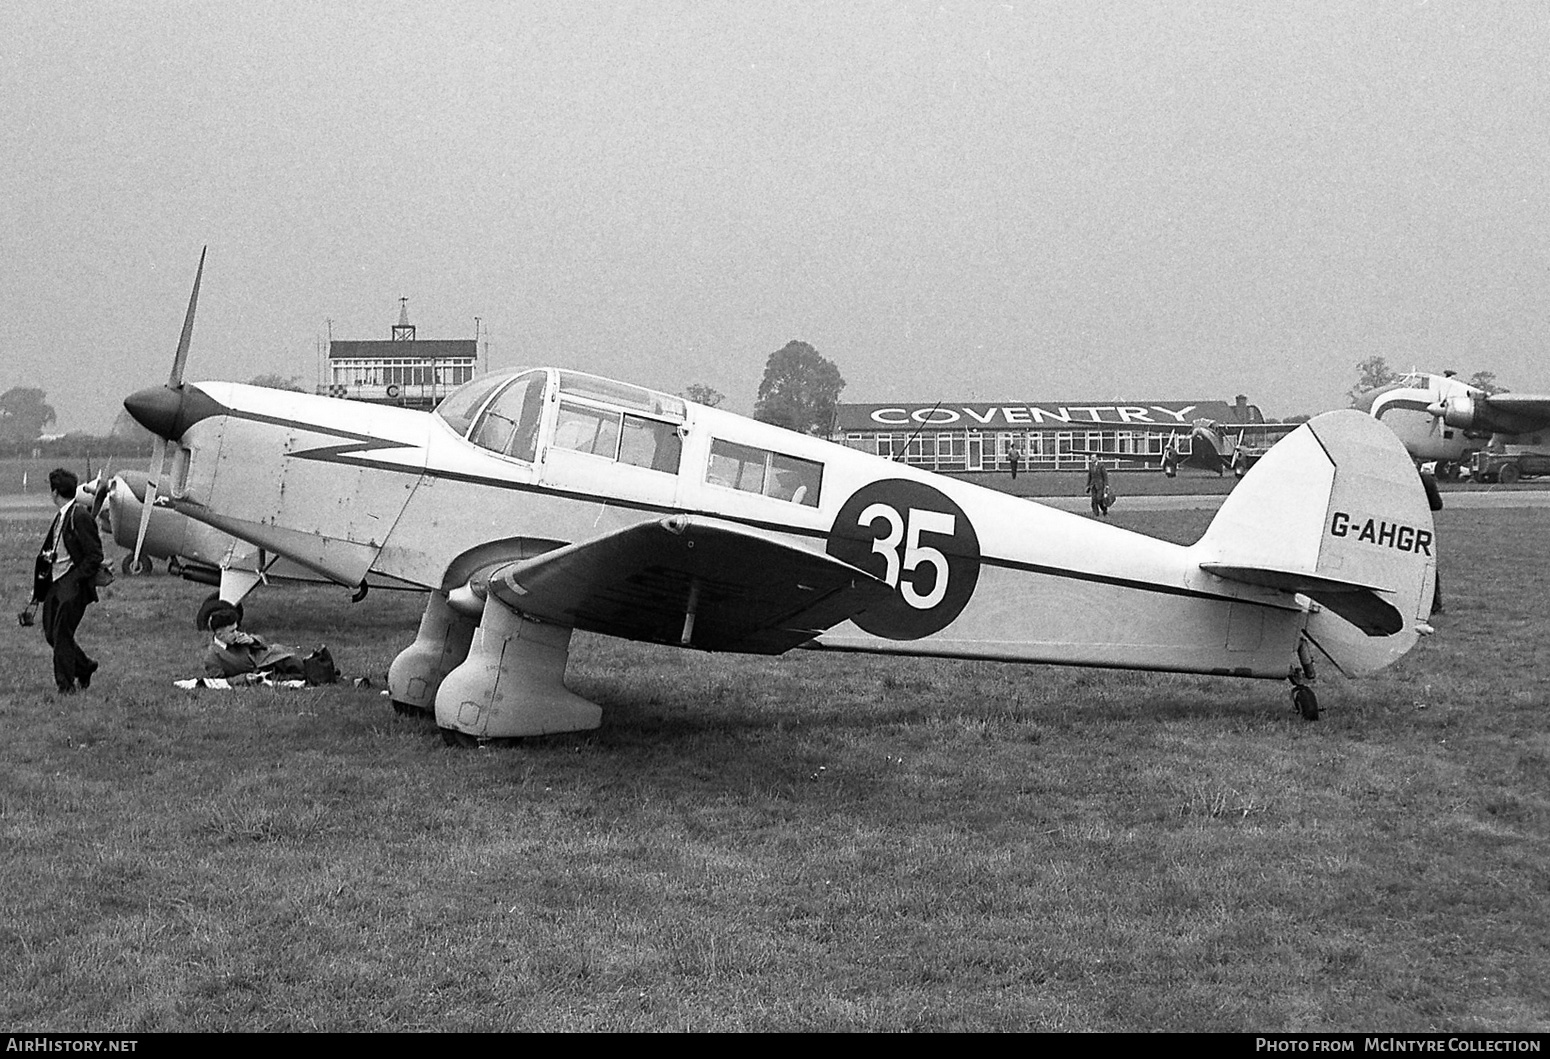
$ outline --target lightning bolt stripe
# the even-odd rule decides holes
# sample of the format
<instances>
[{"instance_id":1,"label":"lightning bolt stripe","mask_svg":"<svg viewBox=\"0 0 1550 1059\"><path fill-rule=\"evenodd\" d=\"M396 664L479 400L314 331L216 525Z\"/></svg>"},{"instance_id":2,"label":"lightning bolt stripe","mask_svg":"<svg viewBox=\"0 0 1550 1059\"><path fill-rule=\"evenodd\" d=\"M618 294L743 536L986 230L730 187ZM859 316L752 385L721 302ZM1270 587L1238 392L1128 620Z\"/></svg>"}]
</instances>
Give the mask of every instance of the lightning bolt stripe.
<instances>
[{"instance_id":1,"label":"lightning bolt stripe","mask_svg":"<svg viewBox=\"0 0 1550 1059\"><path fill-rule=\"evenodd\" d=\"M380 466L385 469L395 468L404 472L419 473L420 468L375 461L344 460L339 458L360 453L378 451L385 449L421 449L419 445L412 443L386 442L378 439L373 441L354 441L341 444L294 451L286 454L290 457L324 462L345 463L360 466Z\"/></svg>"}]
</instances>

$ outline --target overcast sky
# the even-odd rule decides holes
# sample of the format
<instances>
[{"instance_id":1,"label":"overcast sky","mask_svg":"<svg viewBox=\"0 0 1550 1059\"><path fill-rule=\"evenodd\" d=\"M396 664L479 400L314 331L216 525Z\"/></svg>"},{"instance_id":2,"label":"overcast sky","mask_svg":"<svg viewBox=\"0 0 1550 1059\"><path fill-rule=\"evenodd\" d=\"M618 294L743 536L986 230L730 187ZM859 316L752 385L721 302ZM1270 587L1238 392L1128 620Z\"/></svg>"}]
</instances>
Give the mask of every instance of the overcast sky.
<instances>
[{"instance_id":1,"label":"overcast sky","mask_svg":"<svg viewBox=\"0 0 1550 1059\"><path fill-rule=\"evenodd\" d=\"M1271 417L1343 406L1359 359L1383 354L1395 368L1490 370L1510 389L1550 392L1550 7L1536 0L1386 0L721 3L120 2L9 0L0 48L0 386L41 385L65 429L105 430L129 391L166 380L201 245L210 245L188 377L244 380L264 371L315 381L320 338L387 338L403 295L422 338L469 338L481 316L496 367L554 362L673 391L703 381L749 412L767 355L797 338L839 365L850 401L1227 399L1244 392Z\"/></svg>"}]
</instances>

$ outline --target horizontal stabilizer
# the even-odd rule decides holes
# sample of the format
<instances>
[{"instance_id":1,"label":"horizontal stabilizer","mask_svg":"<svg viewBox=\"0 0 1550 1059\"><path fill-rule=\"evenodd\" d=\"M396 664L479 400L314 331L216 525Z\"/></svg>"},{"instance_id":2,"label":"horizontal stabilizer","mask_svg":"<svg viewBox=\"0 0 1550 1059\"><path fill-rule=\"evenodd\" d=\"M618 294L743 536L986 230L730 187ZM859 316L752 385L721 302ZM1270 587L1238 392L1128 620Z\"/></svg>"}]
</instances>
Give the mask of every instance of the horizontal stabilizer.
<instances>
[{"instance_id":1,"label":"horizontal stabilizer","mask_svg":"<svg viewBox=\"0 0 1550 1059\"><path fill-rule=\"evenodd\" d=\"M1203 562L1201 568L1226 579L1305 595L1337 614L1369 636L1386 636L1402 631L1404 624L1403 617L1397 609L1378 594L1380 590L1374 586L1332 579L1301 572Z\"/></svg>"}]
</instances>

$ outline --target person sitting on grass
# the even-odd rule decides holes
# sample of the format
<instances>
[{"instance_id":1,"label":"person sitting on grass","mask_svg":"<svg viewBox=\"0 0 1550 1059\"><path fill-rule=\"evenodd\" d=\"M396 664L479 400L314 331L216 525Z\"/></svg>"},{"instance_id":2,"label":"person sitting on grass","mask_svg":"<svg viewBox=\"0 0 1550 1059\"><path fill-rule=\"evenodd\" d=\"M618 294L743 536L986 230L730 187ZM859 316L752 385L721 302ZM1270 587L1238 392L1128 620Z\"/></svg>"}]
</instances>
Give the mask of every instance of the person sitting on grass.
<instances>
[{"instance_id":1,"label":"person sitting on grass","mask_svg":"<svg viewBox=\"0 0 1550 1059\"><path fill-rule=\"evenodd\" d=\"M258 636L242 631L239 627L239 615L235 606L221 606L212 611L208 619L211 635L203 660L206 676L230 678L255 674L286 680L304 680L306 675L302 658L292 649L269 644Z\"/></svg>"}]
</instances>

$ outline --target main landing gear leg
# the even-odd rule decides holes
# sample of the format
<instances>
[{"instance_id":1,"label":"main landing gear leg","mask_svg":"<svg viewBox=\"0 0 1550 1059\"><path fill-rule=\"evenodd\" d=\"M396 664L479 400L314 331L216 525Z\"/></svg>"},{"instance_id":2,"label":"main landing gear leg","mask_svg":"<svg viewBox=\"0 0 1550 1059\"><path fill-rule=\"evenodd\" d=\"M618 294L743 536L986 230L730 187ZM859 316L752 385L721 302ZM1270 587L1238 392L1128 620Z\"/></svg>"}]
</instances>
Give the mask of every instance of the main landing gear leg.
<instances>
[{"instance_id":1,"label":"main landing gear leg","mask_svg":"<svg viewBox=\"0 0 1550 1059\"><path fill-rule=\"evenodd\" d=\"M1291 693L1293 706L1304 720L1315 721L1320 716L1317 697L1313 685L1316 681L1316 675L1310 648L1306 639L1299 639L1297 650L1298 664L1290 667L1288 677L1292 685Z\"/></svg>"},{"instance_id":2,"label":"main landing gear leg","mask_svg":"<svg viewBox=\"0 0 1550 1059\"><path fill-rule=\"evenodd\" d=\"M223 567L220 572L220 579L218 591L207 596L196 612L196 628L205 633L209 632L208 620L213 611L228 605L235 606L240 623L243 617L243 602L260 581L262 576L256 571Z\"/></svg>"},{"instance_id":3,"label":"main landing gear leg","mask_svg":"<svg viewBox=\"0 0 1550 1059\"><path fill-rule=\"evenodd\" d=\"M465 660L468 654L476 622L450 608L446 593L432 592L430 596L414 643L399 653L390 666L388 677L389 691L395 710L402 714L433 714L437 691L446 675Z\"/></svg>"},{"instance_id":4,"label":"main landing gear leg","mask_svg":"<svg viewBox=\"0 0 1550 1059\"><path fill-rule=\"evenodd\" d=\"M436 719L449 743L532 736L593 729L601 725L601 708L564 688L563 680L572 629L530 621L492 597L486 600L480 627L475 631L468 658L445 677L436 696Z\"/></svg>"}]
</instances>

